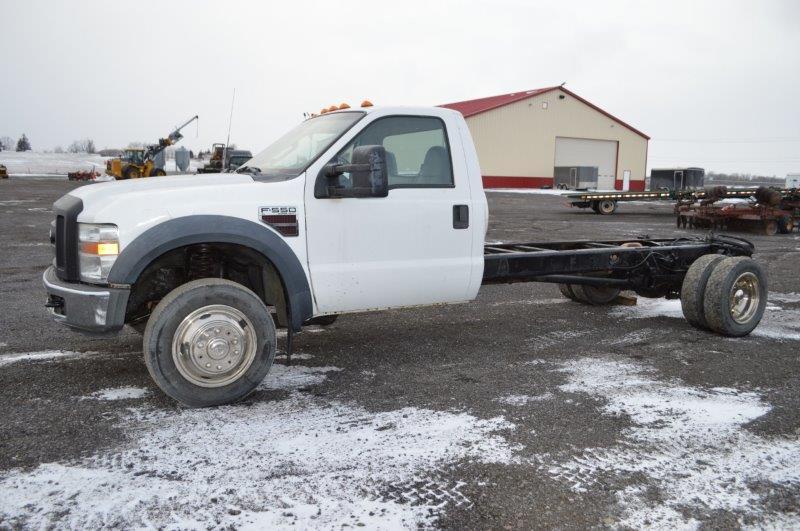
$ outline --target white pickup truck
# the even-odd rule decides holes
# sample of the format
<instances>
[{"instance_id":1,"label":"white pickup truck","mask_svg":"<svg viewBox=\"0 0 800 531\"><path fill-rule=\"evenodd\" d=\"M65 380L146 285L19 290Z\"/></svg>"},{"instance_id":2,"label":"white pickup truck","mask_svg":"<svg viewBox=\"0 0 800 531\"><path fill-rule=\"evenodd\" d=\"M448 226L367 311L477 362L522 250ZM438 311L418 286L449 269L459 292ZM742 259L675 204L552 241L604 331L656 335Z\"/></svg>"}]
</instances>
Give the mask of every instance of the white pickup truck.
<instances>
[{"instance_id":1,"label":"white pickup truck","mask_svg":"<svg viewBox=\"0 0 800 531\"><path fill-rule=\"evenodd\" d=\"M329 324L338 314L475 300L481 284L534 281L558 283L564 296L588 304L608 304L623 288L651 297L681 297L686 318L694 326L733 336L746 335L760 322L766 302L766 277L750 256L754 250L748 242L730 237L693 239L484 244L489 214L478 159L465 121L458 112L441 108L372 107L331 112L306 120L247 162L236 174L163 177L89 185L74 190L55 202L51 237L56 257L43 276L50 312L60 323L91 332L114 332L128 324L144 333L143 350L150 374L165 393L189 406L210 406L237 401L253 390L270 370L276 351L276 327L287 327L287 352L291 352L291 337L307 323Z\"/></svg>"}]
</instances>

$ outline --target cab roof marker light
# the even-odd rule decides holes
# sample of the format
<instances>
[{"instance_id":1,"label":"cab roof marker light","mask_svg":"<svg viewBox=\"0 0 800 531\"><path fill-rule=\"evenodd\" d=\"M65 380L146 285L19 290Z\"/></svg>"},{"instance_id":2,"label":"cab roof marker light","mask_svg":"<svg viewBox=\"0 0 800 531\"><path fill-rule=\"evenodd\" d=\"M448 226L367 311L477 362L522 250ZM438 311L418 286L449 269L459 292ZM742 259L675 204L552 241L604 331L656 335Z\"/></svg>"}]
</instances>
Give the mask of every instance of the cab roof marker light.
<instances>
[{"instance_id":1,"label":"cab roof marker light","mask_svg":"<svg viewBox=\"0 0 800 531\"><path fill-rule=\"evenodd\" d=\"M374 106L373 105L372 102L369 101L369 100L363 100L360 106L363 108L370 107Z\"/></svg>"}]
</instances>

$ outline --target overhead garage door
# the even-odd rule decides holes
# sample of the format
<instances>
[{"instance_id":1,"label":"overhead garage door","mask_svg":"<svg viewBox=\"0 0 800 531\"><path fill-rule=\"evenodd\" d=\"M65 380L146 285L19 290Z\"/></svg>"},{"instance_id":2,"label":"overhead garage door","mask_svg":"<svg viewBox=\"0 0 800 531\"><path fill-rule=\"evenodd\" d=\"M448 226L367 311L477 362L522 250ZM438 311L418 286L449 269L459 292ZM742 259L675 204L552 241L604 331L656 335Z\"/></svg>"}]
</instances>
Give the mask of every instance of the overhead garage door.
<instances>
[{"instance_id":1,"label":"overhead garage door","mask_svg":"<svg viewBox=\"0 0 800 531\"><path fill-rule=\"evenodd\" d=\"M617 141L585 139L561 137L556 137L555 152L555 167L559 168L570 167L596 167L598 176L597 189L613 190L616 172Z\"/></svg>"}]
</instances>

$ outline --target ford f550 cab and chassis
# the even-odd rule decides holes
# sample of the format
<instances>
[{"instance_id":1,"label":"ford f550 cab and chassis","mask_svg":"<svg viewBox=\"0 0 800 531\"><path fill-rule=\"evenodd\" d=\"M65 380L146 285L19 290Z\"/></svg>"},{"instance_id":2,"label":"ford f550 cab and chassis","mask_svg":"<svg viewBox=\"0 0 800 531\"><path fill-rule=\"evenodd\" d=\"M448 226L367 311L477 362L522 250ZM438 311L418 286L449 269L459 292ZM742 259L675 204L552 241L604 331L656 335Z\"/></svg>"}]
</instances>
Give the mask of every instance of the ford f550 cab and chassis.
<instances>
[{"instance_id":1,"label":"ford f550 cab and chassis","mask_svg":"<svg viewBox=\"0 0 800 531\"><path fill-rule=\"evenodd\" d=\"M43 273L48 306L57 321L90 332L114 332L127 324L144 332L143 349L147 366L158 386L174 399L195 407L233 402L250 393L270 370L276 351L276 327L287 327L287 351L291 352L292 335L309 323L328 323L338 314L475 300L481 284L535 281L558 283L564 296L586 304L608 304L624 288L649 297L681 297L686 318L694 326L732 336L748 334L758 323L766 305L766 279L760 267L749 257L754 250L747 241L729 238L531 243L484 245L489 215L478 160L465 120L459 113L443 108L371 108L336 111L306 120L249 161L235 174L167 177L90 185L75 190L55 202L51 240L55 246L55 263Z\"/></svg>"}]
</instances>

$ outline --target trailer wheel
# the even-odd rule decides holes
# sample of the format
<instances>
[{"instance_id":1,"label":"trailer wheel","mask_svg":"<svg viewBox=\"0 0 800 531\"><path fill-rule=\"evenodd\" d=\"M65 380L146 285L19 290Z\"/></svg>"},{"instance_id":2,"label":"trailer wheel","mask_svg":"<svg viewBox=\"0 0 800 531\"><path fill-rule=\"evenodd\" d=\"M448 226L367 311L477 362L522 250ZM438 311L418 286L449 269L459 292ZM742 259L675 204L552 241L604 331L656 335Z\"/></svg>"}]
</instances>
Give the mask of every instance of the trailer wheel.
<instances>
[{"instance_id":1,"label":"trailer wheel","mask_svg":"<svg viewBox=\"0 0 800 531\"><path fill-rule=\"evenodd\" d=\"M569 284L558 284L559 289L561 293L565 298L578 302L580 302L573 291L573 286Z\"/></svg>"},{"instance_id":2,"label":"trailer wheel","mask_svg":"<svg viewBox=\"0 0 800 531\"><path fill-rule=\"evenodd\" d=\"M614 213L617 208L617 202L612 200L601 200L603 201L598 201L597 206L597 212L602 215L610 215Z\"/></svg>"},{"instance_id":3,"label":"trailer wheel","mask_svg":"<svg viewBox=\"0 0 800 531\"><path fill-rule=\"evenodd\" d=\"M704 297L708 280L714 268L726 257L722 255L708 254L702 256L692 263L683 280L680 294L682 311L685 318L692 326L701 329L709 329L705 318L704 309Z\"/></svg>"},{"instance_id":4,"label":"trailer wheel","mask_svg":"<svg viewBox=\"0 0 800 531\"><path fill-rule=\"evenodd\" d=\"M779 226L777 221L773 220L767 220L764 224L764 233L769 236L772 236L777 234L779 230Z\"/></svg>"},{"instance_id":5,"label":"trailer wheel","mask_svg":"<svg viewBox=\"0 0 800 531\"><path fill-rule=\"evenodd\" d=\"M767 279L760 265L750 258L744 257L729 257L720 262L713 270L706 285L704 305L704 313L707 324L710 329L723 335L736 337L748 335L759 323L764 313L767 302Z\"/></svg>"},{"instance_id":6,"label":"trailer wheel","mask_svg":"<svg viewBox=\"0 0 800 531\"><path fill-rule=\"evenodd\" d=\"M577 300L586 304L595 305L607 305L614 301L620 293L620 289L611 287L606 287L583 285L571 285L571 288Z\"/></svg>"},{"instance_id":7,"label":"trailer wheel","mask_svg":"<svg viewBox=\"0 0 800 531\"><path fill-rule=\"evenodd\" d=\"M199 279L176 288L160 301L151 314L144 335L143 348L148 371L158 386L169 396L190 407L203 407L220 405L240 400L254 390L267 374L273 362L276 349L275 324L262 300L250 290L239 284L224 279Z\"/></svg>"}]
</instances>

